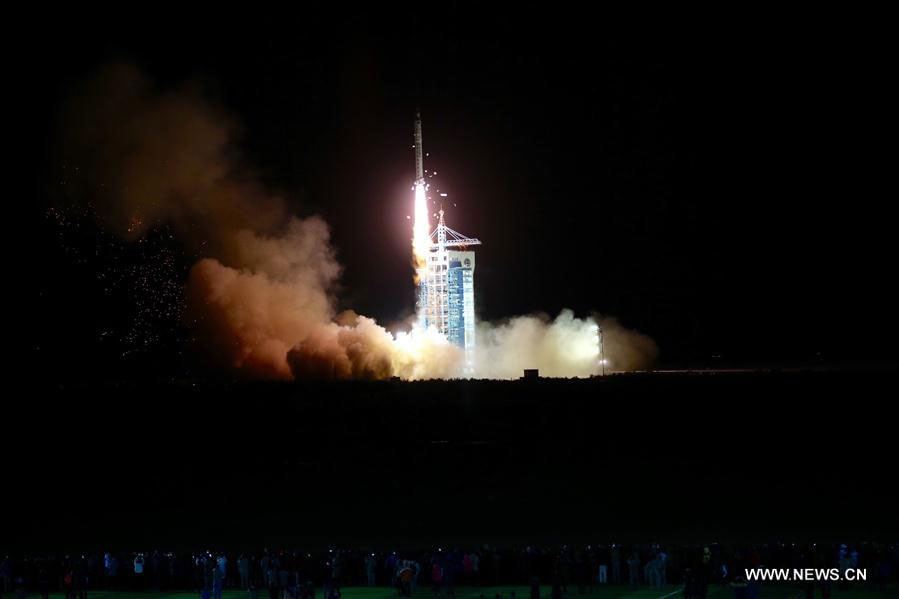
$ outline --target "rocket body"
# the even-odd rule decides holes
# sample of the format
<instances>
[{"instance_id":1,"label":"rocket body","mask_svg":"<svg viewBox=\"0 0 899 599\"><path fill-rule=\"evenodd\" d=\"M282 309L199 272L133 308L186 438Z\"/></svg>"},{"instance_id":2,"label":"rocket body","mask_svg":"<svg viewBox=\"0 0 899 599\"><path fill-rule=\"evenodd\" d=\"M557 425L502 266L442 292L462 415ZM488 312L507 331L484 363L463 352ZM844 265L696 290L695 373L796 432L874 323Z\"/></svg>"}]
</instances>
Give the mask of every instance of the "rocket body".
<instances>
[{"instance_id":1,"label":"rocket body","mask_svg":"<svg viewBox=\"0 0 899 599\"><path fill-rule=\"evenodd\" d=\"M420 113L416 112L416 117L414 125L414 141L416 170L416 184L424 184L423 153L422 141L421 122Z\"/></svg>"},{"instance_id":2,"label":"rocket body","mask_svg":"<svg viewBox=\"0 0 899 599\"><path fill-rule=\"evenodd\" d=\"M416 310L420 327L427 329L428 292L427 277L427 260L431 245L426 186L424 175L423 161L422 132L420 113L416 112L416 117L414 123L414 143L416 170L416 178L414 186L414 198L413 257L416 270L416 284L418 285L416 303Z\"/></svg>"},{"instance_id":3,"label":"rocket body","mask_svg":"<svg viewBox=\"0 0 899 599\"><path fill-rule=\"evenodd\" d=\"M416 168L416 177L414 186L415 198L414 205L413 252L417 270L423 268L426 264L431 242L430 237L430 228L428 215L427 186L425 182L423 163L422 132L420 113L416 112L416 117L414 123L414 144ZM421 277L424 273L419 273Z\"/></svg>"}]
</instances>

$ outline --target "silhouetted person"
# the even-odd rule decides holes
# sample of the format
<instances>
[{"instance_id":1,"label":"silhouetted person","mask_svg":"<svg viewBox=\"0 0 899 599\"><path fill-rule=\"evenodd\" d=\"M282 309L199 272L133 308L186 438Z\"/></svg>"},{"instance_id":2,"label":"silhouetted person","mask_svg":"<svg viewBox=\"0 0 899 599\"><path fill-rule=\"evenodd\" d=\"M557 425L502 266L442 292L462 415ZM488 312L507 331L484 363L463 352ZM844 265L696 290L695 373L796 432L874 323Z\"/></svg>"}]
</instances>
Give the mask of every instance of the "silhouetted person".
<instances>
[{"instance_id":1,"label":"silhouetted person","mask_svg":"<svg viewBox=\"0 0 899 599\"><path fill-rule=\"evenodd\" d=\"M405 559L398 575L400 586L400 594L408 597L412 597L412 581L414 573L411 564L412 563Z\"/></svg>"},{"instance_id":2,"label":"silhouetted person","mask_svg":"<svg viewBox=\"0 0 899 599\"><path fill-rule=\"evenodd\" d=\"M438 560L435 560L432 566L431 576L432 588L434 596L437 597L440 595L441 588L443 580L443 569Z\"/></svg>"},{"instance_id":3,"label":"silhouetted person","mask_svg":"<svg viewBox=\"0 0 899 599\"><path fill-rule=\"evenodd\" d=\"M420 563L416 560L411 562L411 567L413 572L410 587L410 594L414 594L418 585L418 579L420 575L421 569Z\"/></svg>"},{"instance_id":4,"label":"silhouetted person","mask_svg":"<svg viewBox=\"0 0 899 599\"><path fill-rule=\"evenodd\" d=\"M0 560L0 596L9 592L12 587L12 564L9 556L4 556L2 560Z\"/></svg>"},{"instance_id":5,"label":"silhouetted person","mask_svg":"<svg viewBox=\"0 0 899 599\"><path fill-rule=\"evenodd\" d=\"M37 578L39 593L40 591L42 599L48 599L49 595L50 577L48 569L48 565L45 560L41 560L38 564Z\"/></svg>"},{"instance_id":6,"label":"silhouetted person","mask_svg":"<svg viewBox=\"0 0 899 599\"><path fill-rule=\"evenodd\" d=\"M367 554L364 563L367 585L371 587L371 586L375 586L375 578L376 560L374 554Z\"/></svg>"},{"instance_id":7,"label":"silhouetted person","mask_svg":"<svg viewBox=\"0 0 899 599\"><path fill-rule=\"evenodd\" d=\"M749 599L749 588L747 582L741 573L738 573L731 582L730 586L734 594L734 599Z\"/></svg>"},{"instance_id":8,"label":"silhouetted person","mask_svg":"<svg viewBox=\"0 0 899 599\"><path fill-rule=\"evenodd\" d=\"M849 554L845 554L840 560L838 565L841 577L840 586L839 584L841 590L845 590L849 588L849 583L846 577L848 571L853 568L853 559Z\"/></svg>"},{"instance_id":9,"label":"silhouetted person","mask_svg":"<svg viewBox=\"0 0 899 599\"><path fill-rule=\"evenodd\" d=\"M144 558L142 554L138 554L133 561L133 570L135 578L135 585L137 589L142 590L144 589Z\"/></svg>"},{"instance_id":10,"label":"silhouetted person","mask_svg":"<svg viewBox=\"0 0 899 599\"><path fill-rule=\"evenodd\" d=\"M115 554L111 554L109 562L108 579L107 587L110 589L115 590L119 589L119 575L120 563L118 558Z\"/></svg>"},{"instance_id":11,"label":"silhouetted person","mask_svg":"<svg viewBox=\"0 0 899 599\"><path fill-rule=\"evenodd\" d=\"M567 547L563 547L559 557L559 568L560 580L563 593L568 593L568 583L571 579L571 574L570 561L567 549Z\"/></svg>"},{"instance_id":12,"label":"silhouetted person","mask_svg":"<svg viewBox=\"0 0 899 599\"><path fill-rule=\"evenodd\" d=\"M27 599L26 585L25 580L23 576L20 575L15 577L15 591L16 599Z\"/></svg>"},{"instance_id":13,"label":"silhouetted person","mask_svg":"<svg viewBox=\"0 0 899 599\"><path fill-rule=\"evenodd\" d=\"M75 599L75 592L74 588L75 580L75 574L74 570L70 564L66 564L63 575L62 583L66 599Z\"/></svg>"},{"instance_id":14,"label":"silhouetted person","mask_svg":"<svg viewBox=\"0 0 899 599\"><path fill-rule=\"evenodd\" d=\"M660 561L659 567L660 579L660 585L663 586L667 585L667 576L668 558L668 554L663 550L659 550L658 557Z\"/></svg>"},{"instance_id":15,"label":"silhouetted person","mask_svg":"<svg viewBox=\"0 0 899 599\"><path fill-rule=\"evenodd\" d=\"M74 570L74 589L77 599L86 599L89 574L88 562L86 556L82 555L80 559L78 560Z\"/></svg>"},{"instance_id":16,"label":"silhouetted person","mask_svg":"<svg viewBox=\"0 0 899 599\"><path fill-rule=\"evenodd\" d=\"M224 575L221 567L214 567L212 574L212 595L214 599L221 599L224 583Z\"/></svg>"},{"instance_id":17,"label":"silhouetted person","mask_svg":"<svg viewBox=\"0 0 899 599\"><path fill-rule=\"evenodd\" d=\"M553 581L551 593L551 599L562 599L562 584L561 575L557 569L554 577Z\"/></svg>"},{"instance_id":18,"label":"silhouetted person","mask_svg":"<svg viewBox=\"0 0 899 599\"><path fill-rule=\"evenodd\" d=\"M249 589L249 559L243 554L241 554L238 559L237 563L240 580L240 589Z\"/></svg>"},{"instance_id":19,"label":"silhouetted person","mask_svg":"<svg viewBox=\"0 0 899 599\"><path fill-rule=\"evenodd\" d=\"M640 559L635 551L630 554L630 555L627 561L629 577L629 584L631 589L634 590L639 587L639 577Z\"/></svg>"},{"instance_id":20,"label":"silhouetted person","mask_svg":"<svg viewBox=\"0 0 899 599\"><path fill-rule=\"evenodd\" d=\"M683 599L705 599L707 594L708 580L708 555L704 555L697 560L693 560L694 563L692 567L688 567L684 575L684 584ZM751 598L752 591L751 587L746 590Z\"/></svg>"},{"instance_id":21,"label":"silhouetted person","mask_svg":"<svg viewBox=\"0 0 899 599\"><path fill-rule=\"evenodd\" d=\"M611 554L612 576L612 582L616 584L620 583L622 579L621 556L620 548L614 544Z\"/></svg>"},{"instance_id":22,"label":"silhouetted person","mask_svg":"<svg viewBox=\"0 0 899 599\"><path fill-rule=\"evenodd\" d=\"M682 593L683 595L683 599L696 599L700 597L698 589L698 585L696 573L693 568L687 568L684 573L683 580L684 585Z\"/></svg>"}]
</instances>

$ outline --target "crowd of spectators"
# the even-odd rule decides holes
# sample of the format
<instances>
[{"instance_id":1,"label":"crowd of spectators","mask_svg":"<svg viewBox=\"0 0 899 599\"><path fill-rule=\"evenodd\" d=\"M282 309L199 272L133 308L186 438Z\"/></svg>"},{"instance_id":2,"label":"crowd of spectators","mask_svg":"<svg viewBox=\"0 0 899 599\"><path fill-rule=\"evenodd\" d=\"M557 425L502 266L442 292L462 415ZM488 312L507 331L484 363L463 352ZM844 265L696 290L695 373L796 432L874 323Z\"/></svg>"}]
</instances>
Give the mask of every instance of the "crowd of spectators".
<instances>
[{"instance_id":1,"label":"crowd of spectators","mask_svg":"<svg viewBox=\"0 0 899 599\"><path fill-rule=\"evenodd\" d=\"M424 584L437 597L454 595L457 586L478 587L522 586L530 588L530 599L589 594L599 585L616 584L660 589L670 584L681 585L686 599L704 598L710 585L729 584L737 597L753 598L758 584L744 579L745 568L865 568L868 583L884 587L894 581L899 565L899 545L872 544L840 545L775 543L748 546L702 545L622 545L616 544L502 547L485 545L474 548L444 547L417 549L363 551L356 549L227 551L211 549L190 553L157 550L56 555L4 555L0 564L0 598L38 592L45 597L52 591L63 591L67 598L86 599L89 590L194 590L199 596L218 599L224 589L244 589L250 598L293 599L339 599L341 586L394 586L400 596L411 596ZM818 583L826 594L831 584Z\"/></svg>"}]
</instances>

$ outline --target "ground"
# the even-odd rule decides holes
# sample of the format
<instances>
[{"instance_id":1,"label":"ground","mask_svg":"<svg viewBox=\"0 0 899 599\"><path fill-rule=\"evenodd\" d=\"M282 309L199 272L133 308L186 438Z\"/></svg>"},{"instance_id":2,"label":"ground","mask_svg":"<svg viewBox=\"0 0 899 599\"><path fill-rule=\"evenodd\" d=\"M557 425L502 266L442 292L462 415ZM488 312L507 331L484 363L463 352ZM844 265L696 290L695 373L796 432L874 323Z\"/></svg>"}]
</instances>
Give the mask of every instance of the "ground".
<instances>
[{"instance_id":1,"label":"ground","mask_svg":"<svg viewBox=\"0 0 899 599\"><path fill-rule=\"evenodd\" d=\"M5 494L9 517L2 544L26 553L63 552L68 538L95 547L193 547L196 542L218 547L381 546L469 545L487 542L504 546L612 543L738 544L876 541L894 543L899 536L899 521L894 517L899 491L890 481L886 465L895 453L895 424L885 413L882 397L899 396L899 378L890 373L820 372L772 372L716 374L633 374L586 380L486 381L231 383L133 382L53 386L33 393L35 401L6 402L2 420L21 425L4 428L0 441L9 456L4 479L23 491ZM84 459L60 462L75 447ZM833 439L852 451L830 450Z\"/></svg>"},{"instance_id":2,"label":"ground","mask_svg":"<svg viewBox=\"0 0 899 599\"><path fill-rule=\"evenodd\" d=\"M572 593L566 594L566 599L659 599L666 598L677 599L681 598L680 587L670 585L660 590L645 589L632 592L624 585L609 585L593 593L582 595ZM95 591L88 594L89 599L197 599L200 594L193 592L129 592ZM482 596L486 599L495 598L499 592L504 599L509 599L511 591L515 591L517 598L526 599L530 596L527 587L487 587L474 589L458 588L454 599L478 599ZM395 589L383 587L349 587L344 589L341 599L398 599ZM885 599L897 591L892 587L889 591L883 592L872 589L861 589L841 591L835 589L830 596L834 599ZM758 599L800 599L805 596L796 587L771 585L762 589ZM728 587L714 586L709 589L707 599L724 599L733 597L733 593ZM225 591L222 599L246 599L249 595L243 591ZM433 595L429 588L419 588L413 599L432 599ZM64 594L51 592L50 599L64 599ZM542 596L548 598L550 589L544 586ZM259 593L258 599L268 598L268 593ZM27 598L39 597L38 593L30 593Z\"/></svg>"}]
</instances>

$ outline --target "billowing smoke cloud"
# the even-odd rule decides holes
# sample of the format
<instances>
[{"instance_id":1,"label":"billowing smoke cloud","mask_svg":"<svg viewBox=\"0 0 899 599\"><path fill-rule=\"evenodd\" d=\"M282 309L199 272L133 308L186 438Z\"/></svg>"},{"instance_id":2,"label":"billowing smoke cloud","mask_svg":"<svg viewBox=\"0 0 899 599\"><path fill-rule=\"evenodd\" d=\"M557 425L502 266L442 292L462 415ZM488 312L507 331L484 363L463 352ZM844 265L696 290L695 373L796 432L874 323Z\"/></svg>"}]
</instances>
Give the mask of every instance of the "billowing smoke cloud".
<instances>
[{"instance_id":1,"label":"billowing smoke cloud","mask_svg":"<svg viewBox=\"0 0 899 599\"><path fill-rule=\"evenodd\" d=\"M186 289L186 322L210 354L225 366L252 377L280 379L307 377L380 379L395 376L409 379L454 377L461 373L463 353L435 332L415 330L393 335L370 319L350 312L335 313L334 291L341 273L325 222L316 217L301 218L291 215L284 200L263 188L243 164L235 148L236 124L191 89L169 92L157 91L133 66L118 64L105 69L76 95L65 135L65 149L85 167L90 188L86 191L106 224L127 238L136 239L158 224L169 223L200 258L191 270ZM550 376L586 376L596 371L594 321L577 319L565 311L554 322L538 317L519 317L497 326L480 325L476 376L508 378L520 376L522 368L538 368ZM648 338L606 325L606 352L616 369L639 367L654 356L654 347Z\"/></svg>"},{"instance_id":2,"label":"billowing smoke cloud","mask_svg":"<svg viewBox=\"0 0 899 599\"><path fill-rule=\"evenodd\" d=\"M577 319L570 310L563 310L554 321L544 315L515 317L503 323L482 323L477 330L477 347L475 376L486 378L516 378L521 376L523 369L539 368L541 375L553 377L583 377L596 374L600 351L600 339L596 320L602 323L602 354L606 362L606 371L634 370L647 367L655 358L658 352L655 343L644 335L621 327L615 319Z\"/></svg>"}]
</instances>

